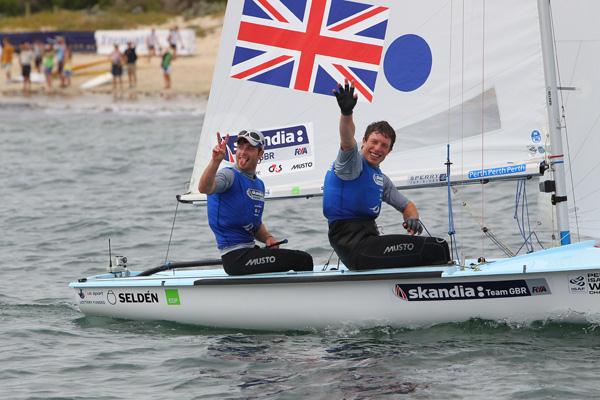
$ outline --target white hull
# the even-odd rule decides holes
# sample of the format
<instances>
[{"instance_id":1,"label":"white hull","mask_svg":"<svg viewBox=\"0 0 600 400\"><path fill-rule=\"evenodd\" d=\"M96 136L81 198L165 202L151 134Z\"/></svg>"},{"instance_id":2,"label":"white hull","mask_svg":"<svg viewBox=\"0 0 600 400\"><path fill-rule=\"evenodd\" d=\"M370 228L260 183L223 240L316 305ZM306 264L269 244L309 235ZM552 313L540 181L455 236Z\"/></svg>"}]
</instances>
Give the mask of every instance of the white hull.
<instances>
[{"instance_id":1,"label":"white hull","mask_svg":"<svg viewBox=\"0 0 600 400\"><path fill-rule=\"evenodd\" d=\"M595 320L600 314L600 263L586 262L579 253L571 266L557 266L548 271L549 264L563 261L564 247L501 261L462 271L455 267L431 267L360 272L340 271L270 274L240 277L228 277L220 270L205 270L165 272L148 277L113 278L105 275L70 284L77 290L79 307L84 314L139 320L166 320L213 327L275 330L298 329L316 329L346 325L361 327L385 326L415 327L447 322L458 322L476 318L522 323L545 319ZM581 244L568 247L579 247L578 253L585 252L600 261L600 249L589 246L581 250Z\"/></svg>"}]
</instances>

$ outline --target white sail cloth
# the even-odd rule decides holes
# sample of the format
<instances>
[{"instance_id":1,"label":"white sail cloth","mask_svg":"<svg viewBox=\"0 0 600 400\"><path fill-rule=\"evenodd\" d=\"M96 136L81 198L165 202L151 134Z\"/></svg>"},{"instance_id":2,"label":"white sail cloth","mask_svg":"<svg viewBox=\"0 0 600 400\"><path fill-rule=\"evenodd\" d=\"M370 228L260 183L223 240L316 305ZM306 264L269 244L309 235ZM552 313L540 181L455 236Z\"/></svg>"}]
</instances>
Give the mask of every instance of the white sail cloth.
<instances>
[{"instance_id":1,"label":"white sail cloth","mask_svg":"<svg viewBox=\"0 0 600 400\"><path fill-rule=\"evenodd\" d=\"M566 128L563 138L563 148L565 152L568 197L571 231L587 237L600 238L600 158L598 154L600 147L600 57L600 26L596 18L600 13L600 2L593 0L553 0L551 4L554 24L558 65L561 104L564 108Z\"/></svg>"},{"instance_id":2,"label":"white sail cloth","mask_svg":"<svg viewBox=\"0 0 600 400\"><path fill-rule=\"evenodd\" d=\"M320 195L324 174L337 154L339 110L334 97L325 94L346 77L354 78L362 88L354 115L359 144L366 126L372 121L387 120L397 130L398 138L394 149L381 167L399 187L440 184L445 181L446 144L451 143L452 179L464 181L535 174L546 150L547 120L544 97L544 80L537 6L536 1L508 0L469 1L355 0L256 1L247 0L228 2L220 50L188 194L181 196L184 201L203 200L197 189L198 181L216 141L216 132L235 135L241 129L253 128L262 130L269 139L258 173L267 186L267 198ZM316 33L312 21L319 16L319 8L323 8ZM310 31L311 37L304 44L298 39ZM305 65L307 56L312 56L310 68ZM356 45L356 50L349 52L346 47ZM228 157L233 162L233 146Z\"/></svg>"}]
</instances>

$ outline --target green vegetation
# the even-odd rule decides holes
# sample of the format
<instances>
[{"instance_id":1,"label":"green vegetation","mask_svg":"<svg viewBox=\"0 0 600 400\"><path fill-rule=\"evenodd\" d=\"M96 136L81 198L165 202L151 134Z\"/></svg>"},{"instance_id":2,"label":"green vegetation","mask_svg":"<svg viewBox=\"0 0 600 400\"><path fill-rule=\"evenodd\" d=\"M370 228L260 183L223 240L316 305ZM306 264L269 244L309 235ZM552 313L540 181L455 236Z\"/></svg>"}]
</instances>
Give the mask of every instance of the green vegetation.
<instances>
[{"instance_id":1,"label":"green vegetation","mask_svg":"<svg viewBox=\"0 0 600 400\"><path fill-rule=\"evenodd\" d=\"M0 0L0 31L28 31L44 29L67 30L129 29L142 25L162 24L175 15L182 15L187 18L223 12L227 0Z\"/></svg>"}]
</instances>

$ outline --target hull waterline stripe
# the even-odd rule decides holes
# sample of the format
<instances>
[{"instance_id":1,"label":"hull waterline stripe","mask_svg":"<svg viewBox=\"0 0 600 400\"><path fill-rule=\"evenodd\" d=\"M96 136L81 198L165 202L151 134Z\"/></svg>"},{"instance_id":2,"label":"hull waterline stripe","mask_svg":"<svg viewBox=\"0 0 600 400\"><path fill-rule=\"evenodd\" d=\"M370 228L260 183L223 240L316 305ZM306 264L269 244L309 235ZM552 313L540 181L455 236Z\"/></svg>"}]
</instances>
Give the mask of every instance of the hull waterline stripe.
<instances>
[{"instance_id":1,"label":"hull waterline stripe","mask_svg":"<svg viewBox=\"0 0 600 400\"><path fill-rule=\"evenodd\" d=\"M365 281L409 279L442 278L442 271L434 271L430 272L413 272L386 274L373 274L365 273L364 275L360 274L313 276L299 276L292 274L288 277L275 277L271 278L259 277L248 277L232 278L232 277L212 279L199 279L193 282L195 286L230 285L269 284L279 283L284 284L313 283L345 282L352 281Z\"/></svg>"}]
</instances>

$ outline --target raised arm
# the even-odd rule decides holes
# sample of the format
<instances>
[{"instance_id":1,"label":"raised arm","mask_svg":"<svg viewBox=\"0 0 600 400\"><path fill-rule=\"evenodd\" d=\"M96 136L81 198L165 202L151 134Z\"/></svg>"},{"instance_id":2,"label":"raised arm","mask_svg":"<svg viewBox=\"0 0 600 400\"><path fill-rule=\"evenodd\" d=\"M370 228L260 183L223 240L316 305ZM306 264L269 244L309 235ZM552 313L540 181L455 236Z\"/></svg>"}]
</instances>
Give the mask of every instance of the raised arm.
<instances>
[{"instance_id":1,"label":"raised arm","mask_svg":"<svg viewBox=\"0 0 600 400\"><path fill-rule=\"evenodd\" d=\"M338 84L338 88L333 92L337 99L341 112L339 128L340 138L340 146L342 150L347 151L357 146L354 136L355 134L355 127L352 116L353 110L357 102L357 96L354 92L354 84L345 80L344 85Z\"/></svg>"},{"instance_id":2,"label":"raised arm","mask_svg":"<svg viewBox=\"0 0 600 400\"><path fill-rule=\"evenodd\" d=\"M216 185L215 182L215 176L221 162L224 158L226 153L226 146L229 139L229 135L222 139L219 132L217 132L217 145L213 148L211 158L202 175L199 182L198 189L200 193L209 194L214 193Z\"/></svg>"}]
</instances>

